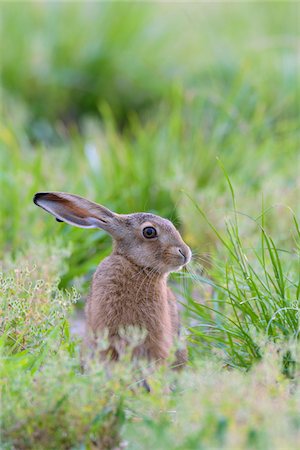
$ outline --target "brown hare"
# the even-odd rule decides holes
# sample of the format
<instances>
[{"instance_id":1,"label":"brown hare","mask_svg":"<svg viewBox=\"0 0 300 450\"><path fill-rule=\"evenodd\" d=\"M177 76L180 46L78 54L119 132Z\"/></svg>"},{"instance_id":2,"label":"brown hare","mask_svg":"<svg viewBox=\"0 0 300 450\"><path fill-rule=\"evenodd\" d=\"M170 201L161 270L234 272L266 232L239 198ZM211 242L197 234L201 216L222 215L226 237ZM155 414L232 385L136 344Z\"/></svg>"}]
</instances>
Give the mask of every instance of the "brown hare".
<instances>
[{"instance_id":1,"label":"brown hare","mask_svg":"<svg viewBox=\"0 0 300 450\"><path fill-rule=\"evenodd\" d=\"M85 310L88 329L95 337L107 329L109 344L108 353L111 359L117 360L121 340L120 327L135 326L145 329L147 334L143 342L134 349L134 356L138 358L142 357L152 361L162 362L168 358L173 343L179 332L179 321L176 300L167 283L168 274L179 269L191 260L191 250L183 241L179 233L170 221L150 213L117 214L102 206L76 195L58 192L49 192L45 193L37 193L34 198L34 203L53 215L59 221L84 228L101 228L113 237L113 252L100 263L94 275L90 293ZM181 365L186 361L186 350L181 350L176 353L176 364Z\"/></svg>"}]
</instances>

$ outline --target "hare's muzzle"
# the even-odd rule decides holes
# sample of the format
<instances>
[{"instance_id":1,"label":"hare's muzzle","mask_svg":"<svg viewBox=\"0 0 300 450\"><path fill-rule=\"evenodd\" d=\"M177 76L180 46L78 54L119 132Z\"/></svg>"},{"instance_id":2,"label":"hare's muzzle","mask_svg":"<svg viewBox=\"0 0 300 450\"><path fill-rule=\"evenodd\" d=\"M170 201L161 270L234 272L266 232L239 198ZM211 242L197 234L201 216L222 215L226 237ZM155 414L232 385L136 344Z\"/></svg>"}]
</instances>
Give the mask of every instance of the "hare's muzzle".
<instances>
[{"instance_id":1,"label":"hare's muzzle","mask_svg":"<svg viewBox=\"0 0 300 450\"><path fill-rule=\"evenodd\" d=\"M184 265L189 263L191 259L191 250L186 245L186 248L179 247L178 250L178 251L182 258L183 262Z\"/></svg>"}]
</instances>

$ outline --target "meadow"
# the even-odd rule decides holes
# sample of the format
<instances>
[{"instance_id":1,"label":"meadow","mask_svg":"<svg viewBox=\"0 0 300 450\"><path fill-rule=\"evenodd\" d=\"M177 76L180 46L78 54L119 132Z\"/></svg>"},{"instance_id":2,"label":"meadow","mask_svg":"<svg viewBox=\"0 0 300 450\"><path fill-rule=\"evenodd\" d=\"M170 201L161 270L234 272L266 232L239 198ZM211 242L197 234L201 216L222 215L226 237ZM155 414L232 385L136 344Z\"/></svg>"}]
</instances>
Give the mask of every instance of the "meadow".
<instances>
[{"instance_id":1,"label":"meadow","mask_svg":"<svg viewBox=\"0 0 300 450\"><path fill-rule=\"evenodd\" d=\"M1 3L0 237L0 321L1 449L179 449L296 449L300 438L299 343L300 281L300 218L299 83L296 52L299 33L299 5L293 2L171 3L97 2L49 2ZM91 277L98 263L111 252L111 239L101 230L82 230L60 223L36 208L32 201L35 191L70 191L105 205L120 213L150 211L173 220L194 252L193 260L185 271L172 274L171 283L179 299L185 339L189 350L189 365L178 374L167 367L133 366L127 353L119 364L109 368L93 358L83 370L81 362L81 335L74 333L74 319L83 309ZM145 376L151 387L150 395L139 384Z\"/></svg>"}]
</instances>

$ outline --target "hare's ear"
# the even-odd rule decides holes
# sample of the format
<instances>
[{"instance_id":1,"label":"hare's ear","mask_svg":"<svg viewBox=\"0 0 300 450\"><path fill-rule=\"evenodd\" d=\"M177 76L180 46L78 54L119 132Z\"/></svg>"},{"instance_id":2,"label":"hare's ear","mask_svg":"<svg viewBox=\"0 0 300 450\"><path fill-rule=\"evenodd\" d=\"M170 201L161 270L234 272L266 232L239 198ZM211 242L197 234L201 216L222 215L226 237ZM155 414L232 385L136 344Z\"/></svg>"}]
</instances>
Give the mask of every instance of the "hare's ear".
<instances>
[{"instance_id":1,"label":"hare's ear","mask_svg":"<svg viewBox=\"0 0 300 450\"><path fill-rule=\"evenodd\" d=\"M102 206L76 195L60 192L49 192L45 193L39 193L35 194L33 202L54 216L59 221L65 222L69 224L84 228L100 228L105 230L112 234L117 225L118 215L114 213Z\"/></svg>"}]
</instances>

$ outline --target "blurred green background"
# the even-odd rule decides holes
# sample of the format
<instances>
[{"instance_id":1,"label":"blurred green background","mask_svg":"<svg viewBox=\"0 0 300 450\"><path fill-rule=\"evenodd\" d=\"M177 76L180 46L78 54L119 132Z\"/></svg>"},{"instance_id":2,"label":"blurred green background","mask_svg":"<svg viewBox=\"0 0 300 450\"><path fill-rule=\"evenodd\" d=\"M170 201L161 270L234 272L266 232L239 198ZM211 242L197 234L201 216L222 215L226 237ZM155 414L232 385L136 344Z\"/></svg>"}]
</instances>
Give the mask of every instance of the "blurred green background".
<instances>
[{"instance_id":1,"label":"blurred green background","mask_svg":"<svg viewBox=\"0 0 300 450\"><path fill-rule=\"evenodd\" d=\"M279 241L289 239L288 205L299 214L299 98L296 94L298 81L296 50L298 34L298 4L291 2L188 3L32 2L1 3L1 162L1 252L17 252L31 241L50 241L59 236L73 247L69 271L62 283L90 274L99 260L109 252L110 240L102 231L78 230L57 222L34 207L32 197L36 191L59 190L80 194L120 212L147 210L169 217L180 227L188 243L200 254L211 254L216 247L215 239L184 192L196 201L214 223L222 229L225 216L231 213L230 195L216 157L221 160L235 188L240 210L254 217L260 214L262 206L270 209L266 217L267 225L278 234ZM254 231L251 221L244 220L242 231L248 239Z\"/></svg>"},{"instance_id":2,"label":"blurred green background","mask_svg":"<svg viewBox=\"0 0 300 450\"><path fill-rule=\"evenodd\" d=\"M300 244L299 59L299 2L200 2L196 3L75 2L0 2L0 51L1 85L0 152L0 383L2 402L0 410L0 449L81 450L122 448L167 450L246 449L294 449L299 447L300 362L299 353L300 319ZM82 316L76 330L73 303L85 296L94 268L111 250L110 237L100 230L80 229L59 223L32 203L34 193L47 190L69 191L103 204L118 212L151 211L174 220L195 255L187 270L171 277L172 286L183 303L181 316L190 362L179 376L165 364L155 370L130 364L130 354L111 368L87 355L87 366L83 371L80 335L85 325ZM150 382L151 394L138 387L138 382L145 378Z\"/></svg>"}]
</instances>

